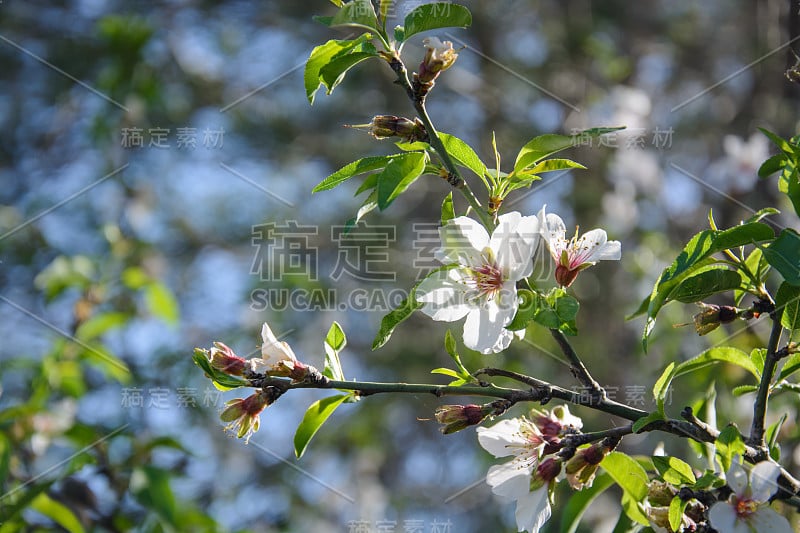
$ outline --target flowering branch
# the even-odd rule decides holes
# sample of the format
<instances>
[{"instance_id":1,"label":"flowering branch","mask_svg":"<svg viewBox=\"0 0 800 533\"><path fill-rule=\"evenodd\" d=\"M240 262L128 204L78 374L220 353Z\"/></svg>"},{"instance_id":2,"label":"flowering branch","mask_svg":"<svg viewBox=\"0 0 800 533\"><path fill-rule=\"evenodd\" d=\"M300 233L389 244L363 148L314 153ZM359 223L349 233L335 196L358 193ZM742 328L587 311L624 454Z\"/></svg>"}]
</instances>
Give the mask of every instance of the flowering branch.
<instances>
[{"instance_id":1,"label":"flowering branch","mask_svg":"<svg viewBox=\"0 0 800 533\"><path fill-rule=\"evenodd\" d=\"M583 363L562 332L556 329L550 329L551 334L558 344L564 354L568 359L570 363L570 370L574 377L584 386L590 389L594 400L600 403L607 400L605 391L591 375Z\"/></svg>"}]
</instances>

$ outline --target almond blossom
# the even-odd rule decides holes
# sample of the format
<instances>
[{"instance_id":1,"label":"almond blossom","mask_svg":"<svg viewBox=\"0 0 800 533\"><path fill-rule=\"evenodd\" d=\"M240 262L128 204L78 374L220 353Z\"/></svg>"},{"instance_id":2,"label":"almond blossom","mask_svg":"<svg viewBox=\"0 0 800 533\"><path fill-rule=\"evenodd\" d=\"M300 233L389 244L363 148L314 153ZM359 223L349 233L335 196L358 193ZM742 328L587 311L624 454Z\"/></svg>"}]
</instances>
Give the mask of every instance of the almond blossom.
<instances>
[{"instance_id":1,"label":"almond blossom","mask_svg":"<svg viewBox=\"0 0 800 533\"><path fill-rule=\"evenodd\" d=\"M709 512L709 519L713 527L720 532L739 533L759 533L763 532L780 533L791 533L792 529L787 519L769 507L768 500L778 490L777 479L780 473L780 468L777 464L767 461L763 461L755 465L748 474L742 465L734 461L726 474L727 485L734 491L728 501L720 501L713 505Z\"/></svg>"},{"instance_id":2,"label":"almond blossom","mask_svg":"<svg viewBox=\"0 0 800 533\"><path fill-rule=\"evenodd\" d=\"M463 338L467 347L485 354L499 352L508 347L515 334L505 328L512 320L518 308L516 282L531 274L533 257L539 242L539 222L535 216L523 217L516 211L499 216L497 227L490 236L479 223L468 217L456 217L439 229L442 246L434 252L436 259L452 268L437 270L421 282L416 291L416 300L423 305L421 310L435 320L451 322L466 317Z\"/></svg>"},{"instance_id":3,"label":"almond blossom","mask_svg":"<svg viewBox=\"0 0 800 533\"><path fill-rule=\"evenodd\" d=\"M556 280L561 286L566 287L570 286L580 272L602 260L619 260L621 256L621 245L619 241L608 241L606 231L598 228L588 232L579 238L577 232L570 240L566 240L566 228L562 219L554 213L546 214L544 205L538 215L543 237L552 256L557 265L555 275Z\"/></svg>"},{"instance_id":4,"label":"almond blossom","mask_svg":"<svg viewBox=\"0 0 800 533\"><path fill-rule=\"evenodd\" d=\"M254 358L249 361L252 373L263 373L275 376L290 376L294 377L298 374L302 374L307 367L302 363L298 361L291 347L286 342L278 341L268 324L264 323L261 330L262 343L261 350L262 358Z\"/></svg>"}]
</instances>

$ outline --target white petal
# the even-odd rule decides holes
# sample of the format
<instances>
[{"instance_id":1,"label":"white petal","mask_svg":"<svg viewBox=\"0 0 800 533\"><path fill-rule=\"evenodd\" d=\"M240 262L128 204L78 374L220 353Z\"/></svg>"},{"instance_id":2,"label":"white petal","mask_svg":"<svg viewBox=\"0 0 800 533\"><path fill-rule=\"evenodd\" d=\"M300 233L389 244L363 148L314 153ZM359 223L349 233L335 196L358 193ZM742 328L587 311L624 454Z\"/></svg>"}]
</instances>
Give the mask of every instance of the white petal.
<instances>
[{"instance_id":1,"label":"white petal","mask_svg":"<svg viewBox=\"0 0 800 533\"><path fill-rule=\"evenodd\" d=\"M486 481L492 488L492 492L497 495L509 499L516 500L522 496L529 492L531 468L524 468L521 462L513 460L503 464L491 466L487 474Z\"/></svg>"},{"instance_id":2,"label":"white petal","mask_svg":"<svg viewBox=\"0 0 800 533\"><path fill-rule=\"evenodd\" d=\"M453 268L448 270L434 272L421 282L417 288L415 293L417 301L423 304L421 311L435 320L450 322L461 319L475 307L468 302L468 294L471 289L462 280L459 269Z\"/></svg>"},{"instance_id":3,"label":"white petal","mask_svg":"<svg viewBox=\"0 0 800 533\"><path fill-rule=\"evenodd\" d=\"M552 413L559 421L564 426L571 426L577 429L582 429L582 419L570 413L568 406L565 404L553 408Z\"/></svg>"},{"instance_id":4,"label":"white petal","mask_svg":"<svg viewBox=\"0 0 800 533\"><path fill-rule=\"evenodd\" d=\"M284 360L295 361L297 360L290 346L285 342L278 341L268 324L264 322L261 333L262 339L261 353L266 363L274 364Z\"/></svg>"},{"instance_id":5,"label":"white petal","mask_svg":"<svg viewBox=\"0 0 800 533\"><path fill-rule=\"evenodd\" d=\"M778 489L777 480L780 473L780 467L776 464L769 461L762 461L755 465L750 472L750 480L751 498L756 501L761 502L767 502L771 496L776 493Z\"/></svg>"},{"instance_id":6,"label":"white petal","mask_svg":"<svg viewBox=\"0 0 800 533\"><path fill-rule=\"evenodd\" d=\"M545 522L551 517L551 511L548 496L548 485L547 484L534 491L530 492L517 500L516 510L515 514L518 531L527 531L531 533L537 533L543 527Z\"/></svg>"},{"instance_id":7,"label":"white petal","mask_svg":"<svg viewBox=\"0 0 800 533\"><path fill-rule=\"evenodd\" d=\"M516 450L515 446L521 445L524 441L521 436L521 425L519 419L515 418L513 419L505 419L490 427L480 427L477 429L479 444L487 451L497 458L503 457L515 454Z\"/></svg>"},{"instance_id":8,"label":"white petal","mask_svg":"<svg viewBox=\"0 0 800 533\"><path fill-rule=\"evenodd\" d=\"M749 517L748 521L751 529L760 533L792 533L792 529L788 520L769 507L762 507Z\"/></svg>"},{"instance_id":9,"label":"white petal","mask_svg":"<svg viewBox=\"0 0 800 533\"><path fill-rule=\"evenodd\" d=\"M461 216L448 221L446 225L439 228L441 247L435 251L435 258L445 264L458 263L468 266L478 266L483 263L482 252L489 244L489 236L485 229L476 221L468 217Z\"/></svg>"},{"instance_id":10,"label":"white petal","mask_svg":"<svg viewBox=\"0 0 800 533\"><path fill-rule=\"evenodd\" d=\"M506 308L501 309L496 301L491 300L477 307L473 307L469 312L464 325L463 339L465 346L485 354L492 353L500 338L504 336L505 327L513 317L515 310Z\"/></svg>"},{"instance_id":11,"label":"white petal","mask_svg":"<svg viewBox=\"0 0 800 533\"><path fill-rule=\"evenodd\" d=\"M737 519L737 515L735 510L731 504L724 502L719 502L714 504L709 511L709 519L711 524L717 531L724 532L733 532Z\"/></svg>"},{"instance_id":12,"label":"white petal","mask_svg":"<svg viewBox=\"0 0 800 533\"><path fill-rule=\"evenodd\" d=\"M743 466L734 459L729 469L726 473L726 482L736 495L740 497L745 496L748 483L748 476L746 471Z\"/></svg>"},{"instance_id":13,"label":"white petal","mask_svg":"<svg viewBox=\"0 0 800 533\"><path fill-rule=\"evenodd\" d=\"M598 260L594 258L606 243L607 239L607 235L605 231L601 229L593 229L580 237L575 244L569 255L570 267L575 268L586 263L594 263Z\"/></svg>"},{"instance_id":14,"label":"white petal","mask_svg":"<svg viewBox=\"0 0 800 533\"><path fill-rule=\"evenodd\" d=\"M516 211L502 216L498 218L499 223L492 235L489 246L494 253L497 264L504 274L504 278L516 281L531 274L532 268L532 259L537 247L539 238L538 227L538 220L534 217L525 217L524 222L522 217Z\"/></svg>"},{"instance_id":15,"label":"white petal","mask_svg":"<svg viewBox=\"0 0 800 533\"><path fill-rule=\"evenodd\" d=\"M603 245L596 248L591 261L608 260L621 260L621 243L618 241L608 241Z\"/></svg>"}]
</instances>

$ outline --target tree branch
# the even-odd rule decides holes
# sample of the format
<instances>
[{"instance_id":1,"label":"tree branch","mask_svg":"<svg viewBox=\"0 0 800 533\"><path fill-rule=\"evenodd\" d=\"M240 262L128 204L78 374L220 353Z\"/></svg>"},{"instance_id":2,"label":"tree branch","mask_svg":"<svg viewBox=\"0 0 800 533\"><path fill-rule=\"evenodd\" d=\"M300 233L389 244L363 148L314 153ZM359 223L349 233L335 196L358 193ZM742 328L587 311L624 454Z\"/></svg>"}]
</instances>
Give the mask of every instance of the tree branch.
<instances>
[{"instance_id":1,"label":"tree branch","mask_svg":"<svg viewBox=\"0 0 800 533\"><path fill-rule=\"evenodd\" d=\"M597 401L601 402L608 400L605 391L591 375L563 333L557 329L550 329L551 334L558 344L564 354L570 362L570 370L573 375L581 384L589 389Z\"/></svg>"},{"instance_id":2,"label":"tree branch","mask_svg":"<svg viewBox=\"0 0 800 533\"><path fill-rule=\"evenodd\" d=\"M754 446L762 450L766 449L766 444L764 439L765 429L765 420L768 401L769 391L777 363L780 357L777 353L782 330L782 326L780 317L775 310L769 314L773 324L767 347L767 351L765 359L763 372L760 381L754 406L754 412L752 424L748 441L750 445Z\"/></svg>"}]
</instances>

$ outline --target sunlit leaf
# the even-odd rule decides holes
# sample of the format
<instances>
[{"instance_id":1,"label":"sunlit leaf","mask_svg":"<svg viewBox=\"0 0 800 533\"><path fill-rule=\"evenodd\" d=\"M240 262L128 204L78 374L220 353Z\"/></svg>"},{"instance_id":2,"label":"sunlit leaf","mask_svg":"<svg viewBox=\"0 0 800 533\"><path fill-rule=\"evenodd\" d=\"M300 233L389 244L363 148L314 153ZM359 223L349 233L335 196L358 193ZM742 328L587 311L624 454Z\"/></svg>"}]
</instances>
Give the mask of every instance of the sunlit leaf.
<instances>
[{"instance_id":1,"label":"sunlit leaf","mask_svg":"<svg viewBox=\"0 0 800 533\"><path fill-rule=\"evenodd\" d=\"M311 440L321 427L333 413L351 394L344 394L329 397L316 401L309 407L297 429L294 438L294 448L296 457L301 458L305 452Z\"/></svg>"},{"instance_id":2,"label":"sunlit leaf","mask_svg":"<svg viewBox=\"0 0 800 533\"><path fill-rule=\"evenodd\" d=\"M405 17L404 24L404 33L403 40L407 40L410 37L415 34L433 29L455 27L465 28L470 26L472 22L472 17L470 12L466 7L449 2L440 2L438 3L424 4L414 9Z\"/></svg>"}]
</instances>

